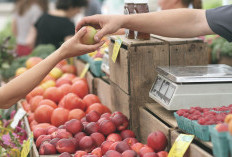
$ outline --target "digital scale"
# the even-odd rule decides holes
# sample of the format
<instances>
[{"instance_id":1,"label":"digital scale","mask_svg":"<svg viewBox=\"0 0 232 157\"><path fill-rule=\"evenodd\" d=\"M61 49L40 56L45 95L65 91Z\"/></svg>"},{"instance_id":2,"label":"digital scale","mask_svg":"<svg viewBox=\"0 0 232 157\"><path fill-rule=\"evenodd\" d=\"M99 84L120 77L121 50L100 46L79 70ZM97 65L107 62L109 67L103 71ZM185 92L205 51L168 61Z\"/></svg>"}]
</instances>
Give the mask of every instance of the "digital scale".
<instances>
[{"instance_id":1,"label":"digital scale","mask_svg":"<svg viewBox=\"0 0 232 157\"><path fill-rule=\"evenodd\" d=\"M183 67L179 66L167 67L158 67L157 69L158 75L155 82L152 87L148 95L157 102L168 110L172 110L187 109L198 106L201 107L211 107L226 106L232 104L232 67L222 64L216 64L218 65L196 66L187 66Z\"/></svg>"}]
</instances>

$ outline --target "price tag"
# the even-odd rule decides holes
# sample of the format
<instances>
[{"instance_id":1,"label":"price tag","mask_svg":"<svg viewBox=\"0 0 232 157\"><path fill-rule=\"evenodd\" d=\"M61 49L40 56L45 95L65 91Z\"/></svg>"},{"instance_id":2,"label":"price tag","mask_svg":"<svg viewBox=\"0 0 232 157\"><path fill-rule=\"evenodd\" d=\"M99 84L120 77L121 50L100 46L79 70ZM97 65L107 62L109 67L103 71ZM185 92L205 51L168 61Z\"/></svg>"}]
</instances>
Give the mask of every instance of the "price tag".
<instances>
[{"instance_id":1,"label":"price tag","mask_svg":"<svg viewBox=\"0 0 232 157\"><path fill-rule=\"evenodd\" d=\"M31 132L26 142L25 140L23 143L23 145L21 153L21 157L27 157L27 155L28 155L33 144L33 133Z\"/></svg>"},{"instance_id":2,"label":"price tag","mask_svg":"<svg viewBox=\"0 0 232 157\"><path fill-rule=\"evenodd\" d=\"M194 135L192 135L180 134L177 138L170 151L168 155L168 157L183 157L189 146L194 138Z\"/></svg>"},{"instance_id":3,"label":"price tag","mask_svg":"<svg viewBox=\"0 0 232 157\"><path fill-rule=\"evenodd\" d=\"M122 43L122 42L121 38L118 37L115 41L115 42L113 50L112 59L115 64L120 48Z\"/></svg>"},{"instance_id":4,"label":"price tag","mask_svg":"<svg viewBox=\"0 0 232 157\"><path fill-rule=\"evenodd\" d=\"M90 65L88 64L86 64L84 69L83 70L80 75L80 78L84 78L86 74L89 69Z\"/></svg>"},{"instance_id":5,"label":"price tag","mask_svg":"<svg viewBox=\"0 0 232 157\"><path fill-rule=\"evenodd\" d=\"M24 116L26 113L26 111L24 109L20 108L15 115L13 121L10 126L11 126L11 128L15 129L19 122Z\"/></svg>"}]
</instances>

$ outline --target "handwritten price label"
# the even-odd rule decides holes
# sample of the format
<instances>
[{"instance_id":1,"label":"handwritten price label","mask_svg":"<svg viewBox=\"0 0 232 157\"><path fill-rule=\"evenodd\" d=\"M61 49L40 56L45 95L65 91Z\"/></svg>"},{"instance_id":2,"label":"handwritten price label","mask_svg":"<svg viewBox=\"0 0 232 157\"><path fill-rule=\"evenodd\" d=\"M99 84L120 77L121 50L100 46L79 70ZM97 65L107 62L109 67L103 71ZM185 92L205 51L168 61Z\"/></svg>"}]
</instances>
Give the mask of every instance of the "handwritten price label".
<instances>
[{"instance_id":1,"label":"handwritten price label","mask_svg":"<svg viewBox=\"0 0 232 157\"><path fill-rule=\"evenodd\" d=\"M114 63L115 63L118 56L118 55L122 42L121 38L118 37L115 41L114 47L113 50L112 59Z\"/></svg>"},{"instance_id":2,"label":"handwritten price label","mask_svg":"<svg viewBox=\"0 0 232 157\"><path fill-rule=\"evenodd\" d=\"M33 133L31 132L28 138L28 140L23 142L23 145L21 153L21 157L27 157L28 153L29 154L31 147L32 149L33 139Z\"/></svg>"},{"instance_id":3,"label":"handwritten price label","mask_svg":"<svg viewBox=\"0 0 232 157\"><path fill-rule=\"evenodd\" d=\"M180 134L177 138L170 151L168 155L168 157L183 157L189 146L194 138L194 135L192 135Z\"/></svg>"},{"instance_id":4,"label":"handwritten price label","mask_svg":"<svg viewBox=\"0 0 232 157\"><path fill-rule=\"evenodd\" d=\"M10 126L11 126L11 128L15 129L19 122L24 116L26 113L26 111L24 109L20 108L15 115L13 121Z\"/></svg>"}]
</instances>

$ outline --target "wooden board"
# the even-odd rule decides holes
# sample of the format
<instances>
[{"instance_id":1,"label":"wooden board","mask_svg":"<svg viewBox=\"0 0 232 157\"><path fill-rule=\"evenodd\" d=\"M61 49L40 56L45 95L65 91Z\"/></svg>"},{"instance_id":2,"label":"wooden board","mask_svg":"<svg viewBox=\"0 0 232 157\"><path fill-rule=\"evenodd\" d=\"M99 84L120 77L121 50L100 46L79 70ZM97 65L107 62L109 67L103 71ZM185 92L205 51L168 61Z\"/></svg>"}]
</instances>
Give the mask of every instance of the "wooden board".
<instances>
[{"instance_id":1,"label":"wooden board","mask_svg":"<svg viewBox=\"0 0 232 157\"><path fill-rule=\"evenodd\" d=\"M166 125L163 123L158 119L148 112L145 108L142 107L139 109L140 113L140 139L142 143L147 143L147 138L149 134L155 131L161 131L166 135L168 142L169 140L170 132L170 128ZM168 151L170 147L170 142L168 145Z\"/></svg>"},{"instance_id":2,"label":"wooden board","mask_svg":"<svg viewBox=\"0 0 232 157\"><path fill-rule=\"evenodd\" d=\"M128 51L126 49L122 48L121 47L118 56L118 57L115 63L113 62L111 58L112 58L112 53L109 53L109 57L110 75L110 80L119 86L122 90L128 94L129 94L130 89L129 84L130 79L129 78L129 64L130 64L128 59L129 57ZM109 47L109 52L113 52L113 44L111 43Z\"/></svg>"},{"instance_id":3,"label":"wooden board","mask_svg":"<svg viewBox=\"0 0 232 157\"><path fill-rule=\"evenodd\" d=\"M170 45L170 66L177 65L187 66L188 65L207 65L208 63L208 58L207 45L206 47L205 43L186 43L188 44L174 45Z\"/></svg>"},{"instance_id":4,"label":"wooden board","mask_svg":"<svg viewBox=\"0 0 232 157\"><path fill-rule=\"evenodd\" d=\"M185 156L183 157L212 157L212 154L208 153L208 152L197 145L193 143L192 143L189 148L185 154ZM173 144L178 136L179 136L179 134L176 130L172 130L174 131L171 131L171 136L170 141L172 145L173 145Z\"/></svg>"},{"instance_id":5,"label":"wooden board","mask_svg":"<svg viewBox=\"0 0 232 157\"><path fill-rule=\"evenodd\" d=\"M149 110L154 114L164 121L173 128L175 129L178 128L178 125L175 119L173 111L169 111L167 110L162 106L157 103L149 103L145 104L145 107Z\"/></svg>"},{"instance_id":6,"label":"wooden board","mask_svg":"<svg viewBox=\"0 0 232 157\"><path fill-rule=\"evenodd\" d=\"M106 82L102 79L98 78L95 78L94 81L94 94L96 94L99 98L102 104L107 106L111 111L115 111L114 110L111 100L111 94L110 90L111 90L110 84Z\"/></svg>"},{"instance_id":7,"label":"wooden board","mask_svg":"<svg viewBox=\"0 0 232 157\"><path fill-rule=\"evenodd\" d=\"M130 109L129 105L130 105L129 99L130 101L130 96L122 90L122 89L112 82L110 82L111 88L111 93L110 91L111 97L111 101L113 105L113 111L119 111L126 115L129 119L130 117Z\"/></svg>"}]
</instances>

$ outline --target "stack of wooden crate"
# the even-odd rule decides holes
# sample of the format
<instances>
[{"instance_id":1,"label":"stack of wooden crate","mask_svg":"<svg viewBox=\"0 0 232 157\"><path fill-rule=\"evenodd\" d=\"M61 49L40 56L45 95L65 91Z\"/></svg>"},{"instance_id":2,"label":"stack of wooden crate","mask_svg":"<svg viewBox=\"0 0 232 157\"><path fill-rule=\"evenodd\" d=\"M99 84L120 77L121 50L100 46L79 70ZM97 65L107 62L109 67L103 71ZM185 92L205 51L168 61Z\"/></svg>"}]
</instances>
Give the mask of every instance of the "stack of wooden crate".
<instances>
[{"instance_id":1,"label":"stack of wooden crate","mask_svg":"<svg viewBox=\"0 0 232 157\"><path fill-rule=\"evenodd\" d=\"M206 44L201 40L196 38L186 39L167 38L158 36L152 36L151 40L144 41L134 40L127 39L123 36L112 36L109 51L110 78L111 90L111 99L114 109L121 111L129 117L132 129L139 137L139 108L146 103L150 103L155 102L149 98L149 91L151 87L157 76L156 67L159 66L189 65L206 65L208 61L208 57L207 48ZM122 43L116 62L114 63L111 58L112 56L114 44L117 37L119 37L122 39Z\"/></svg>"}]
</instances>

